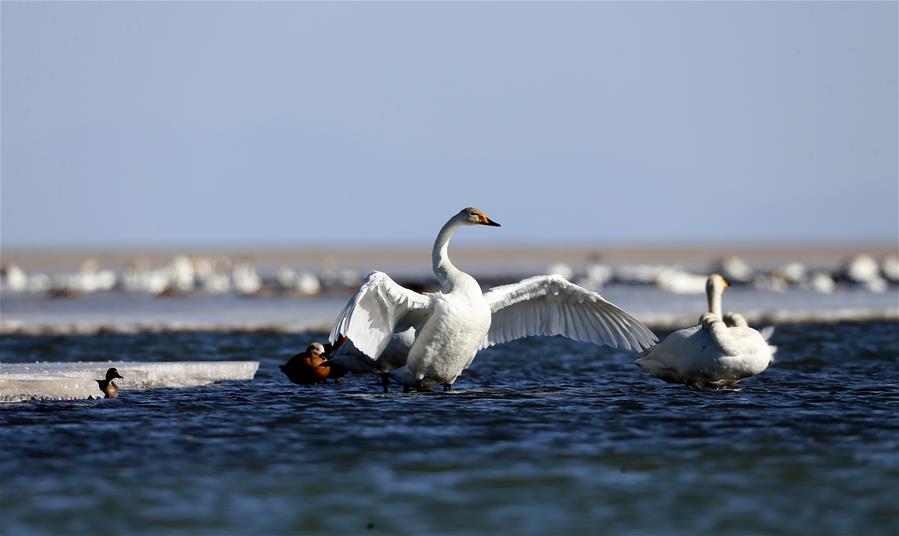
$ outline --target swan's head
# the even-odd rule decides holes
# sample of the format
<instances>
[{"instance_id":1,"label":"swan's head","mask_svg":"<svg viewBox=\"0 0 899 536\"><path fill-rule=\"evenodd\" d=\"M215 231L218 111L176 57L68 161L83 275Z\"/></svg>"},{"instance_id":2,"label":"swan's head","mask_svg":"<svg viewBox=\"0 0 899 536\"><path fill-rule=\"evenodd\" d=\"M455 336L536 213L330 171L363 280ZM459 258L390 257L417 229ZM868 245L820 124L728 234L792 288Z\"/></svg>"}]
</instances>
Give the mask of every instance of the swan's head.
<instances>
[{"instance_id":1,"label":"swan's head","mask_svg":"<svg viewBox=\"0 0 899 536\"><path fill-rule=\"evenodd\" d=\"M725 288L729 287L729 283L720 274L714 273L709 276L707 280L706 287L707 292L716 292L714 293L722 292Z\"/></svg>"},{"instance_id":2,"label":"swan's head","mask_svg":"<svg viewBox=\"0 0 899 536\"><path fill-rule=\"evenodd\" d=\"M325 350L323 344L316 342L314 342L307 347L307 352L314 356L319 356L324 354Z\"/></svg>"},{"instance_id":3,"label":"swan's head","mask_svg":"<svg viewBox=\"0 0 899 536\"><path fill-rule=\"evenodd\" d=\"M500 227L500 224L492 220L481 211L479 209L468 207L459 212L456 217L458 219L464 223L474 225L484 225Z\"/></svg>"}]
</instances>

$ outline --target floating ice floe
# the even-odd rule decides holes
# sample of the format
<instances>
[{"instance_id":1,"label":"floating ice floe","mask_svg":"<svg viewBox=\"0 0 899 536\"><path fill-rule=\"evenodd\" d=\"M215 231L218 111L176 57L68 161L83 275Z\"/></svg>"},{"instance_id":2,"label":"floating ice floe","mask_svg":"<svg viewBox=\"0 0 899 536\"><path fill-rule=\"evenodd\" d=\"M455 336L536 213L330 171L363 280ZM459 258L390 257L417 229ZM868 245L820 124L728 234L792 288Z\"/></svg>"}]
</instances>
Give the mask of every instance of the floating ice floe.
<instances>
[{"instance_id":1,"label":"floating ice floe","mask_svg":"<svg viewBox=\"0 0 899 536\"><path fill-rule=\"evenodd\" d=\"M115 367L124 378L116 381L123 397L130 391L155 388L190 387L201 386L224 380L252 380L259 366L259 361L213 361L207 362L195 361L191 362L89 362L67 363L0 363L0 402L13 402L29 400L72 400L104 397L96 380L104 377L109 368Z\"/></svg>"}]
</instances>

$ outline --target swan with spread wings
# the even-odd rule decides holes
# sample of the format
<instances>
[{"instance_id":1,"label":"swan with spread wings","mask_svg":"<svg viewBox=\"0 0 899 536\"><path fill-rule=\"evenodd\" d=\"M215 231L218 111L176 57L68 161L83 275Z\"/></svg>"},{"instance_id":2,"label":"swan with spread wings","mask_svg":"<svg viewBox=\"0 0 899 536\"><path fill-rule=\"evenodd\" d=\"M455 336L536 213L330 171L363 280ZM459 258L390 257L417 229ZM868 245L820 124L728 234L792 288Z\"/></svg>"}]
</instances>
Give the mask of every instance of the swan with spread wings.
<instances>
[{"instance_id":1,"label":"swan with spread wings","mask_svg":"<svg viewBox=\"0 0 899 536\"><path fill-rule=\"evenodd\" d=\"M656 336L638 320L595 293L554 275L534 276L515 284L495 287L484 293L476 280L453 265L448 254L448 245L451 237L460 227L478 225L500 227L478 209L466 208L451 218L439 232L432 251L433 271L441 286L440 292L418 293L402 287L381 271L370 273L339 315L330 336L332 343L346 336L360 352L372 360L372 369L379 369L407 388L427 389L442 384L446 391L471 363L480 349L528 336L560 335L577 340L639 352L652 346L657 340ZM388 372L375 364L396 333L407 333L410 328L416 330L404 364Z\"/></svg>"}]
</instances>

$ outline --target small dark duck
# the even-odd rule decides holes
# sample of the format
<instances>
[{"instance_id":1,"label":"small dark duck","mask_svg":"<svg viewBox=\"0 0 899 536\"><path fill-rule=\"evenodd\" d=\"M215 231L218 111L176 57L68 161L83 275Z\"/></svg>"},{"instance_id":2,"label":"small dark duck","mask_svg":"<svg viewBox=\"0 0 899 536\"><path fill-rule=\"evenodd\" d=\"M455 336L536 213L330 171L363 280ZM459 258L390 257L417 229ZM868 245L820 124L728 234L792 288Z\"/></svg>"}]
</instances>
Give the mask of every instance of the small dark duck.
<instances>
[{"instance_id":1,"label":"small dark duck","mask_svg":"<svg viewBox=\"0 0 899 536\"><path fill-rule=\"evenodd\" d=\"M102 380L96 380L99 385L100 390L104 392L106 398L114 398L118 396L118 389L113 380L116 378L124 379L118 372L116 368L109 368L106 373L106 378Z\"/></svg>"},{"instance_id":2,"label":"small dark duck","mask_svg":"<svg viewBox=\"0 0 899 536\"><path fill-rule=\"evenodd\" d=\"M339 378L349 371L343 367L337 366L320 366L328 360L328 355L336 349L332 344L327 346L314 342L307 347L306 351L292 356L287 363L279 367L292 383L304 385L323 383L328 379L333 379L336 384Z\"/></svg>"}]
</instances>

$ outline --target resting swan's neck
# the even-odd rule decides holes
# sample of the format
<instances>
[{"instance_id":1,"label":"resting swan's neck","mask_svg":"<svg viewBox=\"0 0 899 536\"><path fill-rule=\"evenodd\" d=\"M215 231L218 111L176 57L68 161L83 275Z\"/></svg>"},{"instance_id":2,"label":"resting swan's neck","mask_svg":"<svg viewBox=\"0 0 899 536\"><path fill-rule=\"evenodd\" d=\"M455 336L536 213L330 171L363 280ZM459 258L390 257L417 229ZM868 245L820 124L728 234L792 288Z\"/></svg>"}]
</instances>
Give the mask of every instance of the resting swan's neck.
<instances>
[{"instance_id":1,"label":"resting swan's neck","mask_svg":"<svg viewBox=\"0 0 899 536\"><path fill-rule=\"evenodd\" d=\"M722 311L722 300L723 288L712 286L710 285L707 289L707 297L709 308L709 312L715 315L719 318L723 318Z\"/></svg>"},{"instance_id":2,"label":"resting swan's neck","mask_svg":"<svg viewBox=\"0 0 899 536\"><path fill-rule=\"evenodd\" d=\"M432 255L433 271L445 291L451 291L459 280L465 274L453 265L449 258L448 251L448 245L451 238L455 231L462 225L454 218L446 223L438 234L433 247Z\"/></svg>"}]
</instances>

